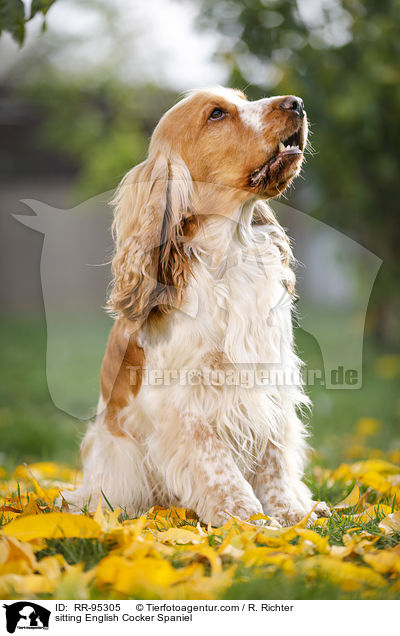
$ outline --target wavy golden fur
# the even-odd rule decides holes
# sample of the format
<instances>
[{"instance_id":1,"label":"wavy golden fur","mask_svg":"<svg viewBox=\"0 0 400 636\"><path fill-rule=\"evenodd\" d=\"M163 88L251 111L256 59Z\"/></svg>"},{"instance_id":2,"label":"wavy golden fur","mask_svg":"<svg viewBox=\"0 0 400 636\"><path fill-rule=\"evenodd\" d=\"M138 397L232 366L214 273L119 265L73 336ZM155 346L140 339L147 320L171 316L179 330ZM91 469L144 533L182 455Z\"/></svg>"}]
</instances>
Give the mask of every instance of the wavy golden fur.
<instances>
[{"instance_id":1,"label":"wavy golden fur","mask_svg":"<svg viewBox=\"0 0 400 636\"><path fill-rule=\"evenodd\" d=\"M115 284L109 300L109 307L119 316L123 315L135 325L140 326L154 307L167 311L171 305L176 306L181 302L183 291L188 279L188 262L183 250L184 235L183 230L190 206L191 180L189 171L182 161L171 153L167 156L153 152L146 161L132 169L125 177L119 187L113 202L115 209L115 217L113 228L116 244L116 250L112 265Z\"/></svg>"}]
</instances>

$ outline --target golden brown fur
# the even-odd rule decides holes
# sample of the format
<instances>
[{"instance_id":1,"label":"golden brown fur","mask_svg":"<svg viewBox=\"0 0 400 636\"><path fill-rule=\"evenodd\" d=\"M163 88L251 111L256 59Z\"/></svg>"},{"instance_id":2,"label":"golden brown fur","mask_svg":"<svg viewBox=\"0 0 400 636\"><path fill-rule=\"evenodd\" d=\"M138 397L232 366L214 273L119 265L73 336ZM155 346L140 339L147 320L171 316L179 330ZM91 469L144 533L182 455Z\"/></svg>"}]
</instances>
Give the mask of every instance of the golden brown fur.
<instances>
[{"instance_id":1,"label":"golden brown fur","mask_svg":"<svg viewBox=\"0 0 400 636\"><path fill-rule=\"evenodd\" d=\"M118 415L120 411L128 405L130 396L135 396L139 392L142 380L142 371L145 360L143 348L138 345L136 336L130 333L130 326L123 320L119 320L114 323L110 333L101 371L101 395L107 407L105 420L108 430L115 435L125 435L120 425Z\"/></svg>"}]
</instances>

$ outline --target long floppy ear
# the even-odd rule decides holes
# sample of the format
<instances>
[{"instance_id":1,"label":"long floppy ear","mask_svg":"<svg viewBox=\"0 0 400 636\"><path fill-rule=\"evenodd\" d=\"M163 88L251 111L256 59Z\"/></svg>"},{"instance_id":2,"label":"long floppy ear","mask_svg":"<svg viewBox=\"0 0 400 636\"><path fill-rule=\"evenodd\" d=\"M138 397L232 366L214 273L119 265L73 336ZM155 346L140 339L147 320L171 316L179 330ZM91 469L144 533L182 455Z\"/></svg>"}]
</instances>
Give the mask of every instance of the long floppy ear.
<instances>
[{"instance_id":1,"label":"long floppy ear","mask_svg":"<svg viewBox=\"0 0 400 636\"><path fill-rule=\"evenodd\" d=\"M165 155L158 154L132 169L123 179L112 202L115 208L113 230L116 242L116 250L112 265L114 277L114 285L108 303L110 310L118 316L123 316L139 327L155 307L164 312L180 306L189 274L188 260L184 248L184 221L189 218L192 182L188 168L178 155L168 159Z\"/></svg>"}]
</instances>

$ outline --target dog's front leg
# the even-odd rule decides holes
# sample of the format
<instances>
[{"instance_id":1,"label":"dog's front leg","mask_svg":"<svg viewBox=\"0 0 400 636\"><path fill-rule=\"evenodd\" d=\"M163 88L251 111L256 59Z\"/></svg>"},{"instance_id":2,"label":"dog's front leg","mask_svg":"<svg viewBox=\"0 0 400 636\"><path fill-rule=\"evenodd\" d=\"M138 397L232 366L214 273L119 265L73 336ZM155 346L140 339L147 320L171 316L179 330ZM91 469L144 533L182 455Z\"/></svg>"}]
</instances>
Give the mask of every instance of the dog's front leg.
<instances>
[{"instance_id":1,"label":"dog's front leg","mask_svg":"<svg viewBox=\"0 0 400 636\"><path fill-rule=\"evenodd\" d=\"M282 525L292 525L298 522L313 510L310 516L310 523L320 516L330 516L329 507L323 502L314 502L308 488L302 481L302 456L296 449L301 452L301 444L292 448L286 440L280 445L269 442L253 482L254 491L262 504L264 514L276 518Z\"/></svg>"},{"instance_id":2,"label":"dog's front leg","mask_svg":"<svg viewBox=\"0 0 400 636\"><path fill-rule=\"evenodd\" d=\"M262 513L262 507L251 487L238 468L229 449L218 437L212 427L201 417L186 414L180 418L178 427L175 422L173 433L168 426L159 434L155 435L150 447L150 453L172 498L182 506L194 510L202 522L218 526L223 524L233 515L245 520L255 513Z\"/></svg>"}]
</instances>

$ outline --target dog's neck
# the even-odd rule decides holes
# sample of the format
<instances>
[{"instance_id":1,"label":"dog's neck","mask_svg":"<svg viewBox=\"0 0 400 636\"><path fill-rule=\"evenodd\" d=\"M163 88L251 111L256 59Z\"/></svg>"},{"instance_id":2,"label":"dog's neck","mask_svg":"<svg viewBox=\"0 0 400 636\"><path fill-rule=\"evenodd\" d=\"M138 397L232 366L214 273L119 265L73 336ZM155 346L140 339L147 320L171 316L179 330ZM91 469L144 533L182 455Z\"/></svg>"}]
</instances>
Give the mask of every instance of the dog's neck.
<instances>
[{"instance_id":1,"label":"dog's neck","mask_svg":"<svg viewBox=\"0 0 400 636\"><path fill-rule=\"evenodd\" d=\"M252 227L252 219L254 207L254 200L250 200L238 205L227 214L222 212L220 213L204 214L198 217L198 230L186 245L186 250L191 252L201 261L211 268L218 267L229 259L235 246L238 247L240 243L245 248L249 248L251 243Z\"/></svg>"}]
</instances>

